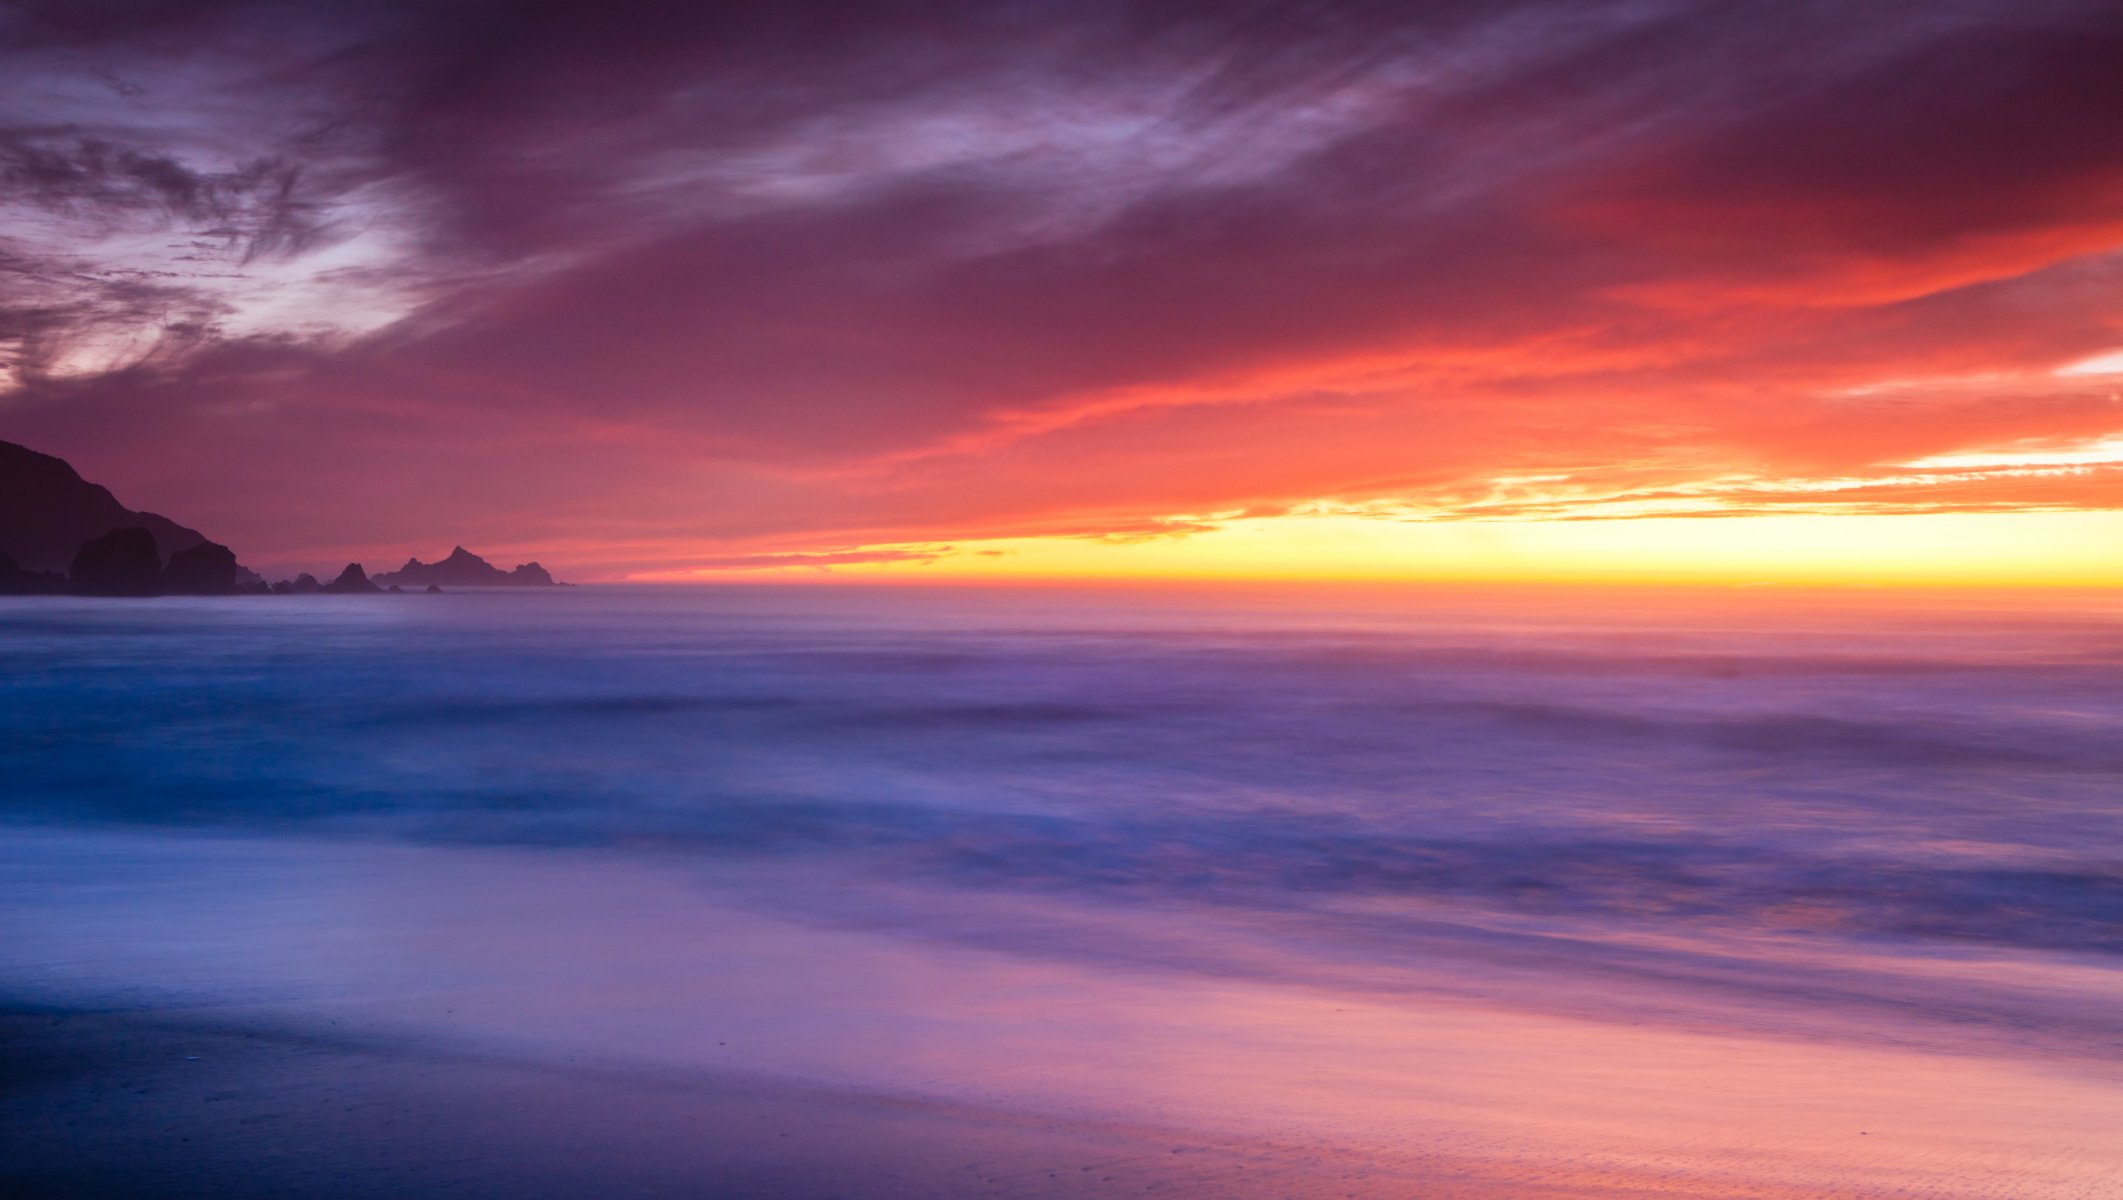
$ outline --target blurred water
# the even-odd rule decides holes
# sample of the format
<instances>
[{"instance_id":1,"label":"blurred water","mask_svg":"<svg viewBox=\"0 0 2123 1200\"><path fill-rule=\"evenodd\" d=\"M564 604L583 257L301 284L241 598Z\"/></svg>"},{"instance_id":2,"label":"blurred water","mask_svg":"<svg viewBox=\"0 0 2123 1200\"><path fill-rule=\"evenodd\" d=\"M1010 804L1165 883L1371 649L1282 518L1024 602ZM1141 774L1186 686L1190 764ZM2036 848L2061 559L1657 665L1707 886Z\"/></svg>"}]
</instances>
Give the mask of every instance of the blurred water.
<instances>
[{"instance_id":1,"label":"blurred water","mask_svg":"<svg viewBox=\"0 0 2123 1200\"><path fill-rule=\"evenodd\" d=\"M1603 919L1645 928L1774 930L1839 941L2123 952L2123 620L1753 614L1543 617L1538 611L1320 613L1147 598L890 592L600 589L549 595L144 604L14 601L0 611L0 766L8 818L345 831L417 838L572 845L655 844L744 860L831 857L849 870L937 887L1277 911L1389 897L1487 917Z\"/></svg>"},{"instance_id":2,"label":"blurred water","mask_svg":"<svg viewBox=\"0 0 2123 1200\"><path fill-rule=\"evenodd\" d=\"M1257 999L1207 1026L1259 1047L1262 996L1285 996L1308 1028L1331 1011L1478 1011L1497 1044L1541 1042L1504 1019L1980 1059L2064 1072L2113 1102L2123 1019L2123 610L2093 602L2047 611L1747 600L1258 596L803 588L583 589L555 593L155 602L0 601L0 815L14 831L0 898L13 949L0 951L0 989L319 1002L390 976L379 1014L477 960L494 987L545 996L493 1024L530 1044L609 1024L609 995L586 981L689 955L687 930L718 922L720 991L661 980L680 1015L621 1049L640 1058L672 1053L670 1029L704 1007L784 1036L743 1066L966 1091L1045 1055L1034 1091L1112 1097L1124 1063L1088 1084L1092 1025L1102 1046L1146 1018L1103 1015L1030 1050L1024 1015L1060 995L1167 994L1240 986ZM350 861L316 848L377 844L538 849L508 865L393 865L377 876L427 904L392 916L391 967L333 968ZM858 1000L789 1000L865 954L914 956L931 982ZM584 924L535 983L464 948ZM1610 1091L1643 1049L1589 1054L1578 1041L1533 1059ZM891 1044L926 1021L965 1039L948 1070ZM543 878L570 898L564 914L494 906ZM1306 1083L1347 1124L1372 1091ZM1336 1041L1345 1071L1393 1038L1350 1030ZM310 866L261 884L261 844ZM1280 1069L1260 1068L1253 1099L1302 1090ZM1195 1099L1246 1090L1223 1064ZM408 928L451 951L407 950ZM779 979L748 999L731 979ZM448 933L473 908L483 933Z\"/></svg>"}]
</instances>

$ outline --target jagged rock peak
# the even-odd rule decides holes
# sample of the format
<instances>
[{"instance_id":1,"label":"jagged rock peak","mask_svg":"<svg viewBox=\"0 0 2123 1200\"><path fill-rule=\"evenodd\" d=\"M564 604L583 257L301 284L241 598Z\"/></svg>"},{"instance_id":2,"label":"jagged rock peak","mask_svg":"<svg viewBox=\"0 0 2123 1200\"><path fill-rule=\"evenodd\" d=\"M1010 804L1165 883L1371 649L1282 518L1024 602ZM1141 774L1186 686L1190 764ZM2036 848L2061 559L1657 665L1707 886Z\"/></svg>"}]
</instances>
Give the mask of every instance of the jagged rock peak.
<instances>
[{"instance_id":1,"label":"jagged rock peak","mask_svg":"<svg viewBox=\"0 0 2123 1200\"><path fill-rule=\"evenodd\" d=\"M357 563L349 563L332 583L325 586L323 590L333 593L345 594L354 593L376 593L382 590L368 578L361 564Z\"/></svg>"},{"instance_id":2,"label":"jagged rock peak","mask_svg":"<svg viewBox=\"0 0 2123 1200\"><path fill-rule=\"evenodd\" d=\"M397 571L377 575L376 582L383 584L395 584L409 587L434 584L463 587L558 586L548 571L536 562L522 564L511 571L500 570L462 546L457 544L446 558L430 563L413 556Z\"/></svg>"}]
</instances>

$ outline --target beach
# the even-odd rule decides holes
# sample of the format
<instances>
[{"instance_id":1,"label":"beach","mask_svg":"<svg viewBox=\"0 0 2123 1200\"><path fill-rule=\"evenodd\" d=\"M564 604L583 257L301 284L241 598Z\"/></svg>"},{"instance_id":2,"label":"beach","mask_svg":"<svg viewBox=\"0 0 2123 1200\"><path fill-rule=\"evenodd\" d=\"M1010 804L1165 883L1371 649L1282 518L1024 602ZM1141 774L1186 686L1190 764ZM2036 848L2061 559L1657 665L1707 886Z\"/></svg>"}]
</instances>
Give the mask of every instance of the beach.
<instances>
[{"instance_id":1,"label":"beach","mask_svg":"<svg viewBox=\"0 0 2123 1200\"><path fill-rule=\"evenodd\" d=\"M2101 607L2007 614L1964 606L1888 622L1860 603L1676 609L1634 600L1568 614L1458 598L1325 611L1274 599L586 588L569 596L381 598L307 607L23 600L0 614L9 798L0 835L6 1188L21 1196L1273 1196L2102 1197L2123 1177L2115 822L2116 623Z\"/></svg>"}]
</instances>

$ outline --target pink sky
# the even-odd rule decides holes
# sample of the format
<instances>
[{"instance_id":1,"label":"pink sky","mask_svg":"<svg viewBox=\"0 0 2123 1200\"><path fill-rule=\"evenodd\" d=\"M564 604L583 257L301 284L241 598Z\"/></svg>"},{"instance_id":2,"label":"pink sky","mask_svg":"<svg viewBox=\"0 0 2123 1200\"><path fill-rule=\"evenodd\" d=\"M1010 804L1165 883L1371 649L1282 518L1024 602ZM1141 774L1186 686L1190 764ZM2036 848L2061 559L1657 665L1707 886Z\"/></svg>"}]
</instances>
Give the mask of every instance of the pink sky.
<instances>
[{"instance_id":1,"label":"pink sky","mask_svg":"<svg viewBox=\"0 0 2123 1200\"><path fill-rule=\"evenodd\" d=\"M1006 538L1138 538L1322 510L1408 522L1687 515L2109 512L2123 504L2123 21L2108 4L2003 4L870 5L90 4L0 9L0 436L64 456L130 503L174 515L267 565L440 555L455 541L581 576L919 556Z\"/></svg>"}]
</instances>

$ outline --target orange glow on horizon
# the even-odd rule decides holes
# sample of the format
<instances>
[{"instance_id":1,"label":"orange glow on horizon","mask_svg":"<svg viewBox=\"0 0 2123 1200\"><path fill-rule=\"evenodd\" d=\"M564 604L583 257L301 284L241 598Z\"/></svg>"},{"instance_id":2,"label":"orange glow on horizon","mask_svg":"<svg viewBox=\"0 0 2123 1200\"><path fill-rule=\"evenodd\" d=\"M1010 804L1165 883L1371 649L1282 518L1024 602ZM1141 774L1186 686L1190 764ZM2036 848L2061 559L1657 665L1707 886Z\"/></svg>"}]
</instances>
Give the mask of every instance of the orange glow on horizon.
<instances>
[{"instance_id":1,"label":"orange glow on horizon","mask_svg":"<svg viewBox=\"0 0 2123 1200\"><path fill-rule=\"evenodd\" d=\"M1791 515L1501 522L1396 520L1357 516L1278 516L1226 520L1203 532L1122 541L1079 537L1024 537L936 544L866 546L818 555L762 555L757 565L734 564L716 569L626 573L618 577L643 583L748 580L903 582L1403 582L1834 587L2123 588L2123 512L2077 511L1906 515Z\"/></svg>"}]
</instances>

